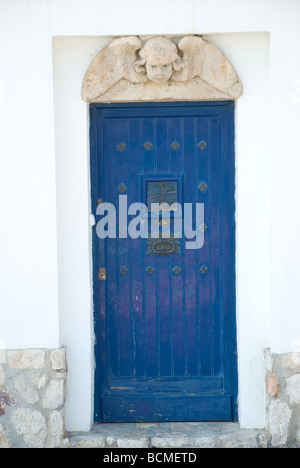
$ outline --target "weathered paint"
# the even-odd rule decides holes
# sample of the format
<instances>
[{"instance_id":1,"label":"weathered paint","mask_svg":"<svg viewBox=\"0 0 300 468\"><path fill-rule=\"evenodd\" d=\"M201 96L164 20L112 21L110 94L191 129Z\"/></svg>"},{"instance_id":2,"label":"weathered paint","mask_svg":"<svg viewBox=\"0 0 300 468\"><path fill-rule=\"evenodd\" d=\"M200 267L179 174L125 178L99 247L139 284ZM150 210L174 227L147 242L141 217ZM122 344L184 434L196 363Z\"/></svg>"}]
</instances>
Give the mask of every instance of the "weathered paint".
<instances>
[{"instance_id":1,"label":"weathered paint","mask_svg":"<svg viewBox=\"0 0 300 468\"><path fill-rule=\"evenodd\" d=\"M137 202L147 203L145 180L178 181L178 203L204 203L206 231L204 245L200 250L186 250L184 238L179 240L179 248L171 255L155 255L148 247L147 239L98 239L94 232L94 288L96 335L96 374L95 419L106 422L125 421L235 420L237 389L236 362L235 293L234 154L234 102L191 104L187 103L130 105L91 105L92 200L95 213L98 197L118 207L120 186L128 197L128 205ZM106 266L106 281L97 281L98 270ZM206 141L206 147L199 147L199 141ZM205 179L205 190L198 189ZM152 274L146 273L150 265ZM205 264L208 270L200 269Z\"/></svg>"}]
</instances>

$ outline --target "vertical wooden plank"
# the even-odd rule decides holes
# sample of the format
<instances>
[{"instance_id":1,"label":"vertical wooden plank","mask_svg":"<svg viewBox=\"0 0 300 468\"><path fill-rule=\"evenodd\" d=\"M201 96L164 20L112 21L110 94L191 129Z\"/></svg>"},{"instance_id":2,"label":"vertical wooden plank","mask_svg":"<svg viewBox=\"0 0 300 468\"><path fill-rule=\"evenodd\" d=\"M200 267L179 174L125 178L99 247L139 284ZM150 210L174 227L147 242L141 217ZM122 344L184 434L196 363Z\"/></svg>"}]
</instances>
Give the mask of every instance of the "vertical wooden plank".
<instances>
[{"instance_id":1,"label":"vertical wooden plank","mask_svg":"<svg viewBox=\"0 0 300 468\"><path fill-rule=\"evenodd\" d=\"M224 200L220 188L220 174L219 169L221 165L221 146L224 142L221 142L221 118L215 118L211 120L211 162L210 166L211 174L210 178L212 187L210 196L211 204L211 208L212 224L210 237L211 241L211 261L213 266L212 273L212 302L213 324L213 354L212 359L213 375L221 375L222 370L221 353L221 341L222 335L220 284L222 271L221 270L221 257L223 253L221 246L221 226L220 213L223 209Z\"/></svg>"},{"instance_id":2,"label":"vertical wooden plank","mask_svg":"<svg viewBox=\"0 0 300 468\"><path fill-rule=\"evenodd\" d=\"M197 285L197 250L190 250L186 249L184 253L185 290L185 306L186 324L187 346L187 376L196 376L198 371L197 354L197 309L195 289ZM197 182L195 179L195 168L196 148L194 124L194 118L190 118L186 117L184 123L184 162L185 184L185 202L194 204L197 191Z\"/></svg>"},{"instance_id":3,"label":"vertical wooden plank","mask_svg":"<svg viewBox=\"0 0 300 468\"><path fill-rule=\"evenodd\" d=\"M210 131L210 117L199 117L197 120L197 135L196 139L197 147L197 185L201 182L206 182L208 185L208 190L205 194L198 190L197 199L197 203L204 203L204 222L208 229L204 234L204 245L198 253L198 289L199 293L198 297L199 317L200 321L199 325L200 355L200 360L201 376L212 376L212 349L213 329L212 306L212 276L211 245L212 219L210 197L211 192L210 181L211 148ZM207 273L203 274L200 270L204 266L208 267Z\"/></svg>"},{"instance_id":4,"label":"vertical wooden plank","mask_svg":"<svg viewBox=\"0 0 300 468\"><path fill-rule=\"evenodd\" d=\"M157 341L159 338L159 332L157 326L157 311L158 307L157 302L157 284L158 272L156 266L155 259L146 259L145 261L146 265L151 267L155 271L151 274L146 273L145 282L145 300L144 304L145 312L145 331L146 335L145 339L146 355L146 375L148 379L153 379L158 377L159 361L159 349Z\"/></svg>"},{"instance_id":5,"label":"vertical wooden plank","mask_svg":"<svg viewBox=\"0 0 300 468\"><path fill-rule=\"evenodd\" d=\"M183 169L183 164L184 142L184 118L177 117L175 118L169 119L169 131L170 153L170 160L169 169L170 173L174 174L178 174L182 173ZM172 144L175 146L172 149ZM178 142L179 146L175 144Z\"/></svg>"},{"instance_id":6,"label":"vertical wooden plank","mask_svg":"<svg viewBox=\"0 0 300 468\"><path fill-rule=\"evenodd\" d=\"M106 311L108 357L107 361L109 374L118 377L120 374L120 340L119 317L115 312L118 302L118 290L119 292L117 265L110 261L118 256L118 242L114 239L107 238L104 240L100 240L100 244L104 244L105 248L106 281L102 283L106 286L106 295L107 313ZM105 120L102 125L103 137L103 166L101 175L104 192L99 196L103 202L112 203L116 208L117 204L117 195L114 188L117 182L117 162L116 133L116 127L114 121ZM113 180L113 185L108 183L108 180Z\"/></svg>"},{"instance_id":7,"label":"vertical wooden plank","mask_svg":"<svg viewBox=\"0 0 300 468\"><path fill-rule=\"evenodd\" d=\"M99 268L101 267L101 260L105 261L101 252L98 237L96 233L96 229L94 229L92 235L93 257L93 288L94 310L95 336L96 334L95 347L95 358L96 362L95 383L94 408L94 416L96 422L101 421L103 417L101 396L101 392L106 383L106 359L107 361L106 348L105 317L105 312L106 302L100 299L105 296L105 285L99 284L98 275ZM92 183L91 184L91 202L93 213L96 213L97 205L97 199L99 196L100 178L100 174L103 173L102 164L103 162L102 157L98 158L98 154L102 154L102 136L99 127L101 120L101 111L94 106L90 106L90 140L91 156L90 167Z\"/></svg>"},{"instance_id":8,"label":"vertical wooden plank","mask_svg":"<svg viewBox=\"0 0 300 468\"><path fill-rule=\"evenodd\" d=\"M109 258L108 268L115 264L117 269L116 274L118 285L118 303L116 308L111 312L119 317L119 326L121 331L120 338L120 377L129 377L133 376L134 360L134 353L132 337L131 300L130 292L131 288L130 259L130 239L118 239L116 242L118 246L117 258ZM119 194L129 195L131 186L130 175L130 157L127 124L127 119L115 119L115 136L114 141L117 148L116 153L116 179L110 179L110 185L113 181L113 189L116 195L117 202L116 206L119 206ZM125 193L121 193L117 190L120 184L124 184L127 189ZM118 149L118 144L126 144L125 149ZM127 273L123 269L128 269ZM112 353L117 351L113 349Z\"/></svg>"},{"instance_id":9,"label":"vertical wooden plank","mask_svg":"<svg viewBox=\"0 0 300 468\"><path fill-rule=\"evenodd\" d=\"M169 159L170 147L169 132L168 119L166 118L160 117L156 119L156 155L157 174L165 175L168 174Z\"/></svg>"},{"instance_id":10,"label":"vertical wooden plank","mask_svg":"<svg viewBox=\"0 0 300 468\"><path fill-rule=\"evenodd\" d=\"M143 251L144 269L142 273L144 276L144 303L143 305L145 313L145 371L147 379L154 379L158 377L160 365L160 347L159 340L160 338L158 322L158 287L157 283L158 275L158 265L155 256L151 255L147 255L147 240L142 241ZM156 172L156 123L157 119L153 118L142 118L142 134L141 138L142 150L142 167L141 174L154 175ZM151 273L147 273L147 268L152 268ZM147 204L147 200L141 199L143 203Z\"/></svg>"},{"instance_id":11,"label":"vertical wooden plank","mask_svg":"<svg viewBox=\"0 0 300 468\"><path fill-rule=\"evenodd\" d=\"M141 150L143 155L142 172L143 174L152 175L156 174L156 160L155 156L156 152L156 124L155 126L156 119L150 118L141 119L142 124L142 128L141 143L142 147Z\"/></svg>"},{"instance_id":12,"label":"vertical wooden plank","mask_svg":"<svg viewBox=\"0 0 300 468\"><path fill-rule=\"evenodd\" d=\"M160 336L160 341L159 345L160 349L160 377L171 377L171 329L170 306L169 290L170 288L170 272L172 259L167 256L160 258L158 276L158 295L157 293L158 301Z\"/></svg>"},{"instance_id":13,"label":"vertical wooden plank","mask_svg":"<svg viewBox=\"0 0 300 468\"><path fill-rule=\"evenodd\" d=\"M131 265L130 271L132 284L131 298L132 318L133 329L132 330L132 338L134 345L134 378L145 378L145 319L144 304L145 300L144 295L144 279L145 271L143 261L143 252L146 247L143 239L139 238L130 240L131 245L130 249ZM140 193L139 180L139 176L142 171L142 157L141 124L140 119L130 118L128 122L129 145L130 159L130 195L127 200L129 204L138 202Z\"/></svg>"},{"instance_id":14,"label":"vertical wooden plank","mask_svg":"<svg viewBox=\"0 0 300 468\"><path fill-rule=\"evenodd\" d=\"M170 303L170 273L172 265L172 259L168 256L161 256L156 258L159 265L158 274L158 289L157 293L160 322L160 376L171 376L171 348L170 344L171 340L171 319L170 314L171 310ZM157 120L156 128L157 142L157 173L165 176L168 172L169 138L169 130L168 119L161 117Z\"/></svg>"},{"instance_id":15,"label":"vertical wooden plank","mask_svg":"<svg viewBox=\"0 0 300 468\"><path fill-rule=\"evenodd\" d=\"M172 280L171 297L170 301L172 309L172 357L172 368L174 376L182 377L185 373L186 365L186 353L187 341L184 316L184 302L183 298L184 280L184 267L183 263L184 249L184 241L181 237L180 242L181 254L175 254L172 256ZM171 149L170 171L173 174L183 174L184 148L184 118L177 117L170 119L170 128L169 132L170 138L170 144L177 142L180 146L176 149ZM174 266L178 266L182 269L182 273L177 274L173 272ZM184 201L184 197L177 200L183 207Z\"/></svg>"},{"instance_id":16,"label":"vertical wooden plank","mask_svg":"<svg viewBox=\"0 0 300 468\"><path fill-rule=\"evenodd\" d=\"M235 169L234 146L234 104L222 108L222 116L221 139L222 143L221 152L222 163L220 167L220 177L223 181L220 185L221 197L223 198L222 211L220 214L221 220L222 249L221 278L221 304L222 306L221 317L223 325L222 348L223 372L227 377L225 381L225 391L229 394L233 395L233 420L237 420L238 416L237 399L238 384L237 379L237 361L236 357L237 351L236 326L235 281Z\"/></svg>"}]
</instances>

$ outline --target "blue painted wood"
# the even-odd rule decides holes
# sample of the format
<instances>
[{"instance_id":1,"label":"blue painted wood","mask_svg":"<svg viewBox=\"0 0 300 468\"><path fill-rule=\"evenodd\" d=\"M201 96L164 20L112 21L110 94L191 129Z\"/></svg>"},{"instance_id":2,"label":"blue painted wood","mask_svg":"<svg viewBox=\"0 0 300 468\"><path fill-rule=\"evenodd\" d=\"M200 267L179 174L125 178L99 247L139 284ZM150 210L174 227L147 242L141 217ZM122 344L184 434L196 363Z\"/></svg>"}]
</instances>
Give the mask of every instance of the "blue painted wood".
<instances>
[{"instance_id":1,"label":"blue painted wood","mask_svg":"<svg viewBox=\"0 0 300 468\"><path fill-rule=\"evenodd\" d=\"M139 201L146 203L145 179L180 180L179 203L204 203L206 229L204 247L199 250L186 250L184 239L180 241L181 253L168 256L147 255L147 239L99 239L93 231L93 268L96 372L95 370L95 422L148 421L237 420L237 370L236 345L235 289L234 118L234 102L227 102L106 105L91 105L90 118L92 209L96 213L97 199L112 203L118 208L119 186L124 184L129 204ZM107 268L107 281L99 281L97 276L99 268ZM208 190L202 191L198 189L200 182L205 182ZM199 272L202 265L208 266L206 274ZM180 273L174 274L174 266L181 268ZM152 275L146 272L147 267L153 267ZM126 275L119 271L126 266Z\"/></svg>"},{"instance_id":2,"label":"blue painted wood","mask_svg":"<svg viewBox=\"0 0 300 468\"><path fill-rule=\"evenodd\" d=\"M116 396L103 396L102 404L103 410L103 422L119 422L121 412L122 418L128 422L151 421L163 422L166 421L182 421L183 415L186 421L216 421L221 419L223 421L232 421L232 397L225 395L216 396L198 395L183 396L171 395L167 396L159 394L155 395L151 394L146 396L137 396L129 395L126 399Z\"/></svg>"}]
</instances>

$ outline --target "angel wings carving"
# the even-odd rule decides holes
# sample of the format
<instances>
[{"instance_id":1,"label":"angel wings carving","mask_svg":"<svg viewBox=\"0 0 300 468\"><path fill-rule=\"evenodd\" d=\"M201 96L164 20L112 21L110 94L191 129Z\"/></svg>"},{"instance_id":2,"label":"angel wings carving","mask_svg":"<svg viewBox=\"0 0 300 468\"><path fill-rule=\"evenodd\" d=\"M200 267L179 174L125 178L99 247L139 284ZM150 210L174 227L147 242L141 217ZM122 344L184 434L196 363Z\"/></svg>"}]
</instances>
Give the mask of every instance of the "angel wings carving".
<instances>
[{"instance_id":1,"label":"angel wings carving","mask_svg":"<svg viewBox=\"0 0 300 468\"><path fill-rule=\"evenodd\" d=\"M88 102L94 102L114 87L120 82L125 80L135 86L143 86L143 89L150 85L158 87L171 83L187 83L196 81L199 86L203 83L204 87L221 98L236 99L241 96L243 91L242 84L234 68L221 51L213 44L197 36L186 36L177 43L165 37L156 37L149 39L144 43L136 36L121 37L114 40L98 54L86 72L82 88L82 98Z\"/></svg>"}]
</instances>

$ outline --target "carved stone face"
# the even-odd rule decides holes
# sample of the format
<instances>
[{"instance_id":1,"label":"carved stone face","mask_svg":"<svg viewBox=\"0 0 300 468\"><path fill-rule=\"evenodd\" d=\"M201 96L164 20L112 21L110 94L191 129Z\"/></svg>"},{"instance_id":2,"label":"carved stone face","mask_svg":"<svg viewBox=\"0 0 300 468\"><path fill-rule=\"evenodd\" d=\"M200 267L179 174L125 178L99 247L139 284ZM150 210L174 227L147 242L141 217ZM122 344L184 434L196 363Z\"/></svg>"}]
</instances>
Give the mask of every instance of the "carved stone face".
<instances>
[{"instance_id":1,"label":"carved stone face","mask_svg":"<svg viewBox=\"0 0 300 468\"><path fill-rule=\"evenodd\" d=\"M137 73L146 73L149 80L155 83L160 84L166 83L172 76L174 70L180 69L183 67L183 63L178 55L177 46L173 42L166 38L162 37L149 39L141 50L140 55L141 59L136 62L137 67L136 68Z\"/></svg>"},{"instance_id":2,"label":"carved stone face","mask_svg":"<svg viewBox=\"0 0 300 468\"><path fill-rule=\"evenodd\" d=\"M166 83L171 77L173 73L173 65L170 61L169 54L164 55L162 54L153 55L149 57L146 63L146 70L148 78L155 83L160 84Z\"/></svg>"}]
</instances>

